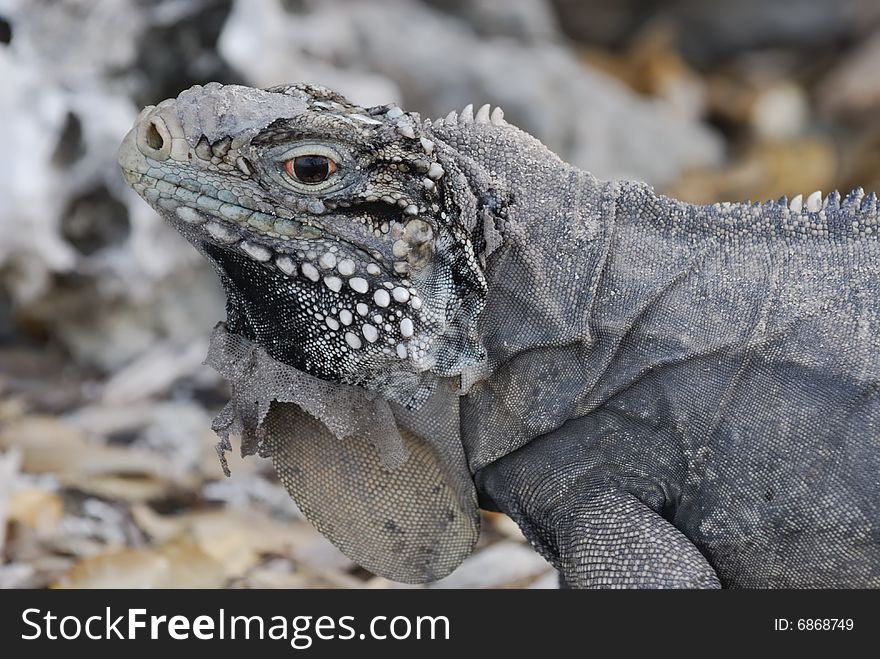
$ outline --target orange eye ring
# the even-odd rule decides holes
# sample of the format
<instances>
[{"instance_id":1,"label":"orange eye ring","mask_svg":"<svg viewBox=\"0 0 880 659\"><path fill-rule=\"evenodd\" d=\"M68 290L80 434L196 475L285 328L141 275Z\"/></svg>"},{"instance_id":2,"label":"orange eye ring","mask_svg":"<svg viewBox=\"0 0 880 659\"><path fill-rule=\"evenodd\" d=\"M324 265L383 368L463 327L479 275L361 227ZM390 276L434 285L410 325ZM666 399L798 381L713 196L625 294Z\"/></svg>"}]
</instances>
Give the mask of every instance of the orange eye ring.
<instances>
[{"instance_id":1,"label":"orange eye ring","mask_svg":"<svg viewBox=\"0 0 880 659\"><path fill-rule=\"evenodd\" d=\"M325 182L338 168L336 162L326 156L318 154L303 154L286 161L284 165L287 174L293 179L301 183L308 184L315 184Z\"/></svg>"}]
</instances>

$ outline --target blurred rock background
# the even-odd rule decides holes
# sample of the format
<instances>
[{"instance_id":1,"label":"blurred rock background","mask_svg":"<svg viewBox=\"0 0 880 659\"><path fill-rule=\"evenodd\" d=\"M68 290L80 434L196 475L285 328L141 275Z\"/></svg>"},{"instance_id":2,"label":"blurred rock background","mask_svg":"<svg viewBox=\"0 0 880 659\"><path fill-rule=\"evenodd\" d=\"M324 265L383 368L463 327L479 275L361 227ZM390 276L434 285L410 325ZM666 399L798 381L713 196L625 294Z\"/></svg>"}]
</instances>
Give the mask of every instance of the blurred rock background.
<instances>
[{"instance_id":1,"label":"blurred rock background","mask_svg":"<svg viewBox=\"0 0 880 659\"><path fill-rule=\"evenodd\" d=\"M115 148L141 108L208 80L264 86L293 81L321 82L366 105L393 101L432 118L471 103L501 105L508 120L535 134L565 158L601 177L635 177L692 202L763 199L824 189L880 188L880 4L873 0L477 0L0 0L0 124L4 129L0 179L0 586L397 587L356 567L312 530L260 460L235 461L231 480L221 477L209 421L226 399L224 384L202 362L209 330L224 314L220 287L199 256L123 184L115 164ZM487 514L479 551L440 587L554 587L555 575L504 516Z\"/></svg>"}]
</instances>

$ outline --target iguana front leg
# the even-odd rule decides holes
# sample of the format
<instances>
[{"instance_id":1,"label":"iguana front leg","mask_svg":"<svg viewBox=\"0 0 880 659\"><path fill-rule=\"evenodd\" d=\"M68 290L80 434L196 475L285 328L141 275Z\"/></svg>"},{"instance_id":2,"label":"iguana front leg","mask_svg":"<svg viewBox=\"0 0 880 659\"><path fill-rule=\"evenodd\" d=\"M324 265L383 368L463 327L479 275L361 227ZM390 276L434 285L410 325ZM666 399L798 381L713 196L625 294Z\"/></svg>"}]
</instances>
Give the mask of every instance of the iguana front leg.
<instances>
[{"instance_id":1,"label":"iguana front leg","mask_svg":"<svg viewBox=\"0 0 880 659\"><path fill-rule=\"evenodd\" d=\"M627 486L601 465L589 465L593 461L571 460L571 456L551 451L547 443L537 441L487 466L477 473L476 482L481 495L515 520L531 543L560 571L561 584L575 588L719 588L720 583L716 573L702 554L681 532L654 510L664 506L659 488Z\"/></svg>"}]
</instances>

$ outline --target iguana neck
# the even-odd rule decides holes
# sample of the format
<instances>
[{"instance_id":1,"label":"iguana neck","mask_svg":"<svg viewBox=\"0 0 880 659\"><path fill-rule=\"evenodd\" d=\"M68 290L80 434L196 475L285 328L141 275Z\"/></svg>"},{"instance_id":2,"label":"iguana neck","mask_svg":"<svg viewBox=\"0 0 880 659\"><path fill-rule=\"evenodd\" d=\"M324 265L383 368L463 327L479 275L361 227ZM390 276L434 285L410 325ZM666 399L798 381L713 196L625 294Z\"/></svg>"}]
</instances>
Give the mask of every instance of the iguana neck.
<instances>
[{"instance_id":1,"label":"iguana neck","mask_svg":"<svg viewBox=\"0 0 880 659\"><path fill-rule=\"evenodd\" d=\"M582 322L587 318L588 292L600 270L614 213L616 185L599 181L591 175L565 163L533 137L511 125L457 121L451 124L448 118L428 127L439 143L437 155L448 160L444 165L452 174L446 184L454 186L454 196L464 212L473 216L473 242L485 273L487 291L485 305L476 322L476 332L487 356L481 372L491 371L518 353L533 348L533 340L522 328L541 325L556 340L589 340L589 328ZM558 305L563 298L571 308L565 310Z\"/></svg>"}]
</instances>

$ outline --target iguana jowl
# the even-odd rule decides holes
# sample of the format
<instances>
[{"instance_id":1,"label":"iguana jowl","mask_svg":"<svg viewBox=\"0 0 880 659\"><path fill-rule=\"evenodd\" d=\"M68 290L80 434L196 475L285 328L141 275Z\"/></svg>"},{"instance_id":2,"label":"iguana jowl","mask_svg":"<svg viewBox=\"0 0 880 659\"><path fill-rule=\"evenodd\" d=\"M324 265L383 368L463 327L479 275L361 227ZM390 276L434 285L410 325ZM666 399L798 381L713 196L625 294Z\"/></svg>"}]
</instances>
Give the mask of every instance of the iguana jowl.
<instances>
[{"instance_id":1,"label":"iguana jowl","mask_svg":"<svg viewBox=\"0 0 880 659\"><path fill-rule=\"evenodd\" d=\"M478 504L511 514L534 545L574 587L879 587L880 581L880 254L877 197L861 191L756 204L689 205L657 194L646 184L601 181L563 162L488 106L428 122L393 105L364 109L319 86L294 85L262 90L211 83L144 110L119 151L126 181L211 261L226 287L228 319L215 333L210 360L233 384L234 398L215 423L219 431L242 433L245 451L271 453L282 481L314 524L357 562L392 579L424 582L447 574L471 551L478 532Z\"/></svg>"}]
</instances>

